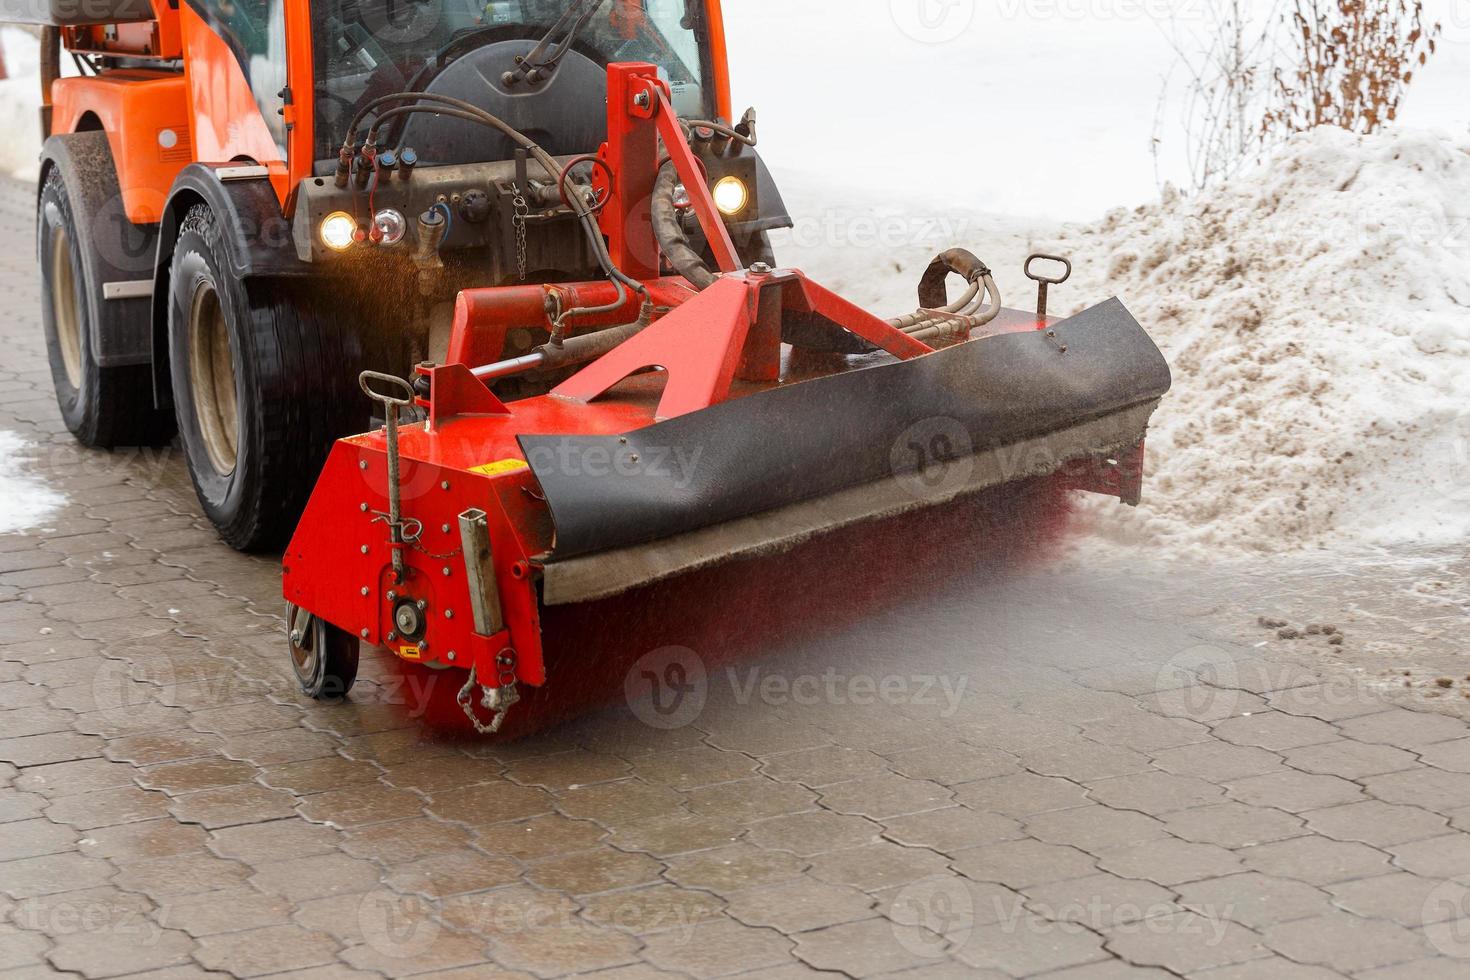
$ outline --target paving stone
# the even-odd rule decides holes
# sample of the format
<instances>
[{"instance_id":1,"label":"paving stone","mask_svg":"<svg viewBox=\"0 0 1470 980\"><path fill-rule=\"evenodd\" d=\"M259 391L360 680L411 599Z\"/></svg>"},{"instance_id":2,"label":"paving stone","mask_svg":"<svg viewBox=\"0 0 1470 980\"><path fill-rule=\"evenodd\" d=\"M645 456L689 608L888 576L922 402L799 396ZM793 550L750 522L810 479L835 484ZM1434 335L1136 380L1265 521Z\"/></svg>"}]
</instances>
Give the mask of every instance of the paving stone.
<instances>
[{"instance_id":1,"label":"paving stone","mask_svg":"<svg viewBox=\"0 0 1470 980\"><path fill-rule=\"evenodd\" d=\"M263 894L250 888L236 887L165 900L154 914L154 919L165 927L181 930L195 937L284 925L290 921L292 902L279 896Z\"/></svg>"},{"instance_id":2,"label":"paving stone","mask_svg":"<svg viewBox=\"0 0 1470 980\"><path fill-rule=\"evenodd\" d=\"M1020 823L1010 818L991 813L982 813L964 806L953 806L912 815L885 819L882 823L883 836L897 843L912 847L924 847L952 857L958 850L1022 838L1025 834Z\"/></svg>"},{"instance_id":3,"label":"paving stone","mask_svg":"<svg viewBox=\"0 0 1470 980\"><path fill-rule=\"evenodd\" d=\"M101 936L87 932L81 932L61 937L47 955L51 963L59 970L79 972L89 977L109 977L142 972L189 963L193 940L182 932L142 927L114 929Z\"/></svg>"},{"instance_id":4,"label":"paving stone","mask_svg":"<svg viewBox=\"0 0 1470 980\"><path fill-rule=\"evenodd\" d=\"M299 813L307 819L341 828L417 816L425 810L425 803L422 798L411 792L382 785L367 784L308 796L300 801ZM270 791L286 798L294 800L289 794ZM450 807L456 813L460 812L457 804ZM457 819L445 815L440 813L446 819ZM517 816L531 815L517 812Z\"/></svg>"},{"instance_id":5,"label":"paving stone","mask_svg":"<svg viewBox=\"0 0 1470 980\"><path fill-rule=\"evenodd\" d=\"M564 815L573 818L594 820L611 827L679 810L683 797L677 792L667 787L630 780L568 789L558 796L556 809ZM532 816L532 813L521 812L516 817ZM436 797L435 806L439 805L440 799Z\"/></svg>"},{"instance_id":6,"label":"paving stone","mask_svg":"<svg viewBox=\"0 0 1470 980\"><path fill-rule=\"evenodd\" d=\"M1378 694L1364 687L1354 678L1343 677L1324 684L1300 687L1267 693L1266 699L1273 709L1287 713L1315 718L1327 722L1332 722L1379 713L1391 706Z\"/></svg>"},{"instance_id":7,"label":"paving stone","mask_svg":"<svg viewBox=\"0 0 1470 980\"><path fill-rule=\"evenodd\" d=\"M1345 974L1415 960L1431 952L1422 936L1392 922L1361 918L1345 912L1335 911L1319 917L1271 926L1264 929L1262 934L1269 947L1296 962L1327 966Z\"/></svg>"},{"instance_id":8,"label":"paving stone","mask_svg":"<svg viewBox=\"0 0 1470 980\"><path fill-rule=\"evenodd\" d=\"M1149 771L1151 767L1148 757L1139 752L1111 745L1106 745L1086 739L1071 739L1047 745L1037 746L1019 753L1023 764L1031 771L1040 775L1082 781Z\"/></svg>"},{"instance_id":9,"label":"paving stone","mask_svg":"<svg viewBox=\"0 0 1470 980\"><path fill-rule=\"evenodd\" d=\"M621 850L645 852L655 857L664 858L693 851L721 847L739 840L746 835L746 827L734 821L718 818L706 817L681 810L677 810L620 824L607 836L607 843Z\"/></svg>"},{"instance_id":10,"label":"paving stone","mask_svg":"<svg viewBox=\"0 0 1470 980\"><path fill-rule=\"evenodd\" d=\"M645 884L657 880L663 868L659 862L645 855L618 851L606 845L596 849L569 856L543 860L531 866L526 872L527 880L546 888L575 895L596 893Z\"/></svg>"},{"instance_id":11,"label":"paving stone","mask_svg":"<svg viewBox=\"0 0 1470 980\"><path fill-rule=\"evenodd\" d=\"M1229 784L1227 791L1231 797L1244 803L1262 807L1271 807L1293 813L1367 800L1361 787L1337 776L1303 774L1292 770L1242 779Z\"/></svg>"},{"instance_id":12,"label":"paving stone","mask_svg":"<svg viewBox=\"0 0 1470 980\"><path fill-rule=\"evenodd\" d=\"M812 810L807 812L769 818L750 824L746 837L751 843L770 849L790 851L799 855L807 856L838 849L860 846L875 841L882 829L880 825L862 817L830 812L826 810Z\"/></svg>"},{"instance_id":13,"label":"paving stone","mask_svg":"<svg viewBox=\"0 0 1470 980\"><path fill-rule=\"evenodd\" d=\"M1403 749L1416 750L1437 743L1470 736L1470 729L1464 722L1445 716L1395 708L1364 717L1345 720L1337 727L1346 737L1364 742L1388 744Z\"/></svg>"},{"instance_id":14,"label":"paving stone","mask_svg":"<svg viewBox=\"0 0 1470 980\"><path fill-rule=\"evenodd\" d=\"M1265 874L1296 879L1318 885L1383 874L1390 870L1387 854L1360 843L1334 841L1320 836L1312 835L1246 848L1241 851L1242 858L1249 867Z\"/></svg>"},{"instance_id":15,"label":"paving stone","mask_svg":"<svg viewBox=\"0 0 1470 980\"><path fill-rule=\"evenodd\" d=\"M1303 819L1274 808L1228 802L1164 815L1163 821L1169 832L1183 839L1200 843L1208 843L1235 848L1298 836L1306 832Z\"/></svg>"},{"instance_id":16,"label":"paving stone","mask_svg":"<svg viewBox=\"0 0 1470 980\"><path fill-rule=\"evenodd\" d=\"M843 923L796 935L795 955L816 969L841 972L851 976L895 971L932 962L935 958L909 948L896 937L894 924L886 919L870 918L864 920Z\"/></svg>"},{"instance_id":17,"label":"paving stone","mask_svg":"<svg viewBox=\"0 0 1470 980\"><path fill-rule=\"evenodd\" d=\"M774 779L800 783L813 788L880 773L886 769L886 760L870 751L835 745L765 756L760 772Z\"/></svg>"},{"instance_id":18,"label":"paving stone","mask_svg":"<svg viewBox=\"0 0 1470 980\"><path fill-rule=\"evenodd\" d=\"M1161 967L1179 974L1190 974L1216 967L1244 962L1267 954L1259 935L1242 925L1225 919L1208 917L1192 911L1183 912L1123 925L1108 931L1106 949L1137 965Z\"/></svg>"},{"instance_id":19,"label":"paving stone","mask_svg":"<svg viewBox=\"0 0 1470 980\"><path fill-rule=\"evenodd\" d=\"M1065 844L1093 853L1103 849L1134 844L1167 836L1164 825L1152 817L1132 811L1116 810L1097 804L1036 815L1024 824L1030 835L1046 843Z\"/></svg>"},{"instance_id":20,"label":"paving stone","mask_svg":"<svg viewBox=\"0 0 1470 980\"><path fill-rule=\"evenodd\" d=\"M749 778L755 773L757 762L743 753L701 745L677 751L653 754L638 760L635 770L639 777L653 783L681 790L686 790Z\"/></svg>"},{"instance_id":21,"label":"paving stone","mask_svg":"<svg viewBox=\"0 0 1470 980\"><path fill-rule=\"evenodd\" d=\"M762 777L691 790L687 794L688 808L696 814L724 818L742 823L796 812L814 807L817 797L815 792L800 785Z\"/></svg>"},{"instance_id":22,"label":"paving stone","mask_svg":"<svg viewBox=\"0 0 1470 980\"><path fill-rule=\"evenodd\" d=\"M295 857L287 860L252 865L255 870L248 880L251 885L264 894L282 896L293 903L343 893L352 894L372 891L379 883L379 871L373 863L340 853L329 853Z\"/></svg>"},{"instance_id":23,"label":"paving stone","mask_svg":"<svg viewBox=\"0 0 1470 980\"><path fill-rule=\"evenodd\" d=\"M1240 858L1233 852L1216 845L1166 839L1105 851L1097 855L1097 867L1118 876L1147 880L1166 887L1230 874L1243 870Z\"/></svg>"},{"instance_id":24,"label":"paving stone","mask_svg":"<svg viewBox=\"0 0 1470 980\"><path fill-rule=\"evenodd\" d=\"M918 748L883 754L895 772L914 779L929 780L948 786L1017 772L1021 765L1014 755L997 749L977 746L957 740Z\"/></svg>"},{"instance_id":25,"label":"paving stone","mask_svg":"<svg viewBox=\"0 0 1470 980\"><path fill-rule=\"evenodd\" d=\"M836 812L863 816L877 820L917 813L949 805L953 797L952 791L931 781L915 779L891 773L883 773L823 787L820 791L820 805Z\"/></svg>"},{"instance_id":26,"label":"paving stone","mask_svg":"<svg viewBox=\"0 0 1470 980\"><path fill-rule=\"evenodd\" d=\"M955 936L958 947L953 954L958 960L977 970L995 970L1010 976L1024 976L1104 961L1107 957L1101 936L1074 923L1054 922L1031 915L1024 915L1016 922L977 926L966 936Z\"/></svg>"},{"instance_id":27,"label":"paving stone","mask_svg":"<svg viewBox=\"0 0 1470 980\"><path fill-rule=\"evenodd\" d=\"M1416 770L1365 777L1361 782L1371 796L1387 803L1414 805L1442 812L1470 805L1470 775L1421 768Z\"/></svg>"},{"instance_id":28,"label":"paving stone","mask_svg":"<svg viewBox=\"0 0 1470 980\"><path fill-rule=\"evenodd\" d=\"M1198 972L1189 976L1203 980L1340 980L1341 974L1323 967L1302 965L1268 951L1267 956L1242 963Z\"/></svg>"},{"instance_id":29,"label":"paving stone","mask_svg":"<svg viewBox=\"0 0 1470 980\"><path fill-rule=\"evenodd\" d=\"M1292 715L1277 711L1269 711L1244 717L1236 717L1217 723L1212 730L1215 736L1233 744L1258 747L1271 751L1279 752L1287 749L1333 741L1341 737L1331 725L1316 719Z\"/></svg>"},{"instance_id":30,"label":"paving stone","mask_svg":"<svg viewBox=\"0 0 1470 980\"><path fill-rule=\"evenodd\" d=\"M474 976L494 978L508 976L488 961L490 946L482 937L457 935L445 932L437 935L427 949L420 950L415 946L402 950L380 940L353 946L339 954L342 960L369 975L379 974L391 978L410 976L440 975L440 971L453 970Z\"/></svg>"},{"instance_id":31,"label":"paving stone","mask_svg":"<svg viewBox=\"0 0 1470 980\"><path fill-rule=\"evenodd\" d=\"M61 798L50 804L45 811L48 819L84 830L138 822L167 816L169 812L169 799L161 794L144 790L136 786L129 786Z\"/></svg>"},{"instance_id":32,"label":"paving stone","mask_svg":"<svg viewBox=\"0 0 1470 980\"><path fill-rule=\"evenodd\" d=\"M1046 920L1075 922L1095 931L1101 931L1127 923L1181 911L1171 891L1150 882L1102 873L1080 878L1023 888L1029 909Z\"/></svg>"},{"instance_id":33,"label":"paving stone","mask_svg":"<svg viewBox=\"0 0 1470 980\"><path fill-rule=\"evenodd\" d=\"M56 824L47 819L33 819L6 824L0 834L0 862L70 851L76 847L77 835L71 828Z\"/></svg>"},{"instance_id":34,"label":"paving stone","mask_svg":"<svg viewBox=\"0 0 1470 980\"><path fill-rule=\"evenodd\" d=\"M1356 780L1368 776L1400 771L1417 767L1417 760L1413 754L1391 746L1344 740L1285 750L1282 754L1288 764L1294 768L1306 772L1338 776L1345 779Z\"/></svg>"},{"instance_id":35,"label":"paving stone","mask_svg":"<svg viewBox=\"0 0 1470 980\"><path fill-rule=\"evenodd\" d=\"M195 957L204 968L227 971L236 976L250 977L329 964L335 961L337 944L329 935L305 931L294 924L201 937Z\"/></svg>"},{"instance_id":36,"label":"paving stone","mask_svg":"<svg viewBox=\"0 0 1470 980\"><path fill-rule=\"evenodd\" d=\"M1461 880L1444 880L1403 872L1395 872L1381 876L1338 883L1325 886L1337 906L1360 917L1385 919L1410 929L1417 929L1429 923L1448 922L1458 924L1470 906L1470 888Z\"/></svg>"},{"instance_id":37,"label":"paving stone","mask_svg":"<svg viewBox=\"0 0 1470 980\"><path fill-rule=\"evenodd\" d=\"M63 852L0 863L0 891L14 899L21 899L95 887L106 884L116 871L106 862L74 852Z\"/></svg>"},{"instance_id":38,"label":"paving stone","mask_svg":"<svg viewBox=\"0 0 1470 980\"><path fill-rule=\"evenodd\" d=\"M1263 749L1246 745L1234 745L1221 742L1204 742L1167 750L1153 755L1153 762L1157 768L1177 775L1194 776L1217 784L1279 770L1284 767L1280 757Z\"/></svg>"},{"instance_id":39,"label":"paving stone","mask_svg":"<svg viewBox=\"0 0 1470 980\"><path fill-rule=\"evenodd\" d=\"M167 809L178 820L185 823L196 823L210 830L245 824L286 818L294 815L296 799L290 794L256 785L250 784L194 792L175 798Z\"/></svg>"},{"instance_id":40,"label":"paving stone","mask_svg":"<svg viewBox=\"0 0 1470 980\"><path fill-rule=\"evenodd\" d=\"M1452 832L1446 835L1404 844L1387 845L1384 849L1393 855L1393 864L1414 873L1432 877L1456 877L1470 874L1470 834Z\"/></svg>"},{"instance_id":41,"label":"paving stone","mask_svg":"<svg viewBox=\"0 0 1470 980\"><path fill-rule=\"evenodd\" d=\"M123 866L113 880L117 887L146 895L157 901L242 885L249 873L249 868L239 863L201 854L189 854L136 862Z\"/></svg>"},{"instance_id":42,"label":"paving stone","mask_svg":"<svg viewBox=\"0 0 1470 980\"><path fill-rule=\"evenodd\" d=\"M1336 840L1359 841L1376 847L1385 847L1444 835L1448 829L1447 822L1443 816L1418 807L1382 803L1376 800L1366 801L1301 813L1311 831Z\"/></svg>"},{"instance_id":43,"label":"paving stone","mask_svg":"<svg viewBox=\"0 0 1470 980\"><path fill-rule=\"evenodd\" d=\"M727 919L717 919L696 926L686 933L666 932L646 937L642 957L657 967L699 976L714 976L767 966L782 965L789 962L794 943L773 930L755 928Z\"/></svg>"},{"instance_id":44,"label":"paving stone","mask_svg":"<svg viewBox=\"0 0 1470 980\"><path fill-rule=\"evenodd\" d=\"M150 766L140 770L137 779L142 786L176 796L196 791L252 783L258 771L254 765L220 758L203 758Z\"/></svg>"},{"instance_id":45,"label":"paving stone","mask_svg":"<svg viewBox=\"0 0 1470 980\"><path fill-rule=\"evenodd\" d=\"M449 824L426 817L417 817L349 828L341 833L341 847L346 853L394 868L428 857L449 852L458 852L473 845L473 832L456 824Z\"/></svg>"},{"instance_id":46,"label":"paving stone","mask_svg":"<svg viewBox=\"0 0 1470 980\"><path fill-rule=\"evenodd\" d=\"M1069 780L1025 773L976 781L955 788L955 801L980 811L995 813L1018 819L1053 810L1085 805L1089 802L1083 787Z\"/></svg>"},{"instance_id":47,"label":"paving stone","mask_svg":"<svg viewBox=\"0 0 1470 980\"><path fill-rule=\"evenodd\" d=\"M6 789L0 791L0 824L42 817L47 801L43 796Z\"/></svg>"},{"instance_id":48,"label":"paving stone","mask_svg":"<svg viewBox=\"0 0 1470 980\"><path fill-rule=\"evenodd\" d=\"M665 878L690 888L703 888L721 896L741 889L780 883L800 877L810 863L788 852L774 851L747 844L738 843L724 848L671 858L667 863Z\"/></svg>"},{"instance_id":49,"label":"paving stone","mask_svg":"<svg viewBox=\"0 0 1470 980\"><path fill-rule=\"evenodd\" d=\"M961 851L955 855L952 865L955 870L977 881L989 881L1019 888L1051 882L1087 877L1096 871L1095 861L1091 856L1073 847L1048 844L1029 839L998 843Z\"/></svg>"},{"instance_id":50,"label":"paving stone","mask_svg":"<svg viewBox=\"0 0 1470 980\"><path fill-rule=\"evenodd\" d=\"M686 931L700 923L714 919L726 906L718 897L706 893L662 883L613 892L582 900L582 916L596 925L609 926L641 936L671 930ZM772 891L762 888L761 893Z\"/></svg>"},{"instance_id":51,"label":"paving stone","mask_svg":"<svg viewBox=\"0 0 1470 980\"><path fill-rule=\"evenodd\" d=\"M1258 930L1272 924L1319 916L1331 910L1331 900L1326 892L1303 882L1264 875L1256 871L1237 874L1179 885L1176 890L1181 904L1209 919L1228 919Z\"/></svg>"},{"instance_id":52,"label":"paving stone","mask_svg":"<svg viewBox=\"0 0 1470 980\"><path fill-rule=\"evenodd\" d=\"M209 834L209 848L218 855L256 865L271 861L292 859L329 852L336 848L341 835L335 829L296 818L287 818L279 820L224 828Z\"/></svg>"},{"instance_id":53,"label":"paving stone","mask_svg":"<svg viewBox=\"0 0 1470 980\"><path fill-rule=\"evenodd\" d=\"M1097 802L1121 810L1135 810L1157 816L1176 810L1182 810L1224 801L1224 792L1222 788L1199 778L1156 771L1152 771L1087 782L1087 795Z\"/></svg>"},{"instance_id":54,"label":"paving stone","mask_svg":"<svg viewBox=\"0 0 1470 980\"><path fill-rule=\"evenodd\" d=\"M945 870L948 862L943 856L924 849L902 847L885 840L863 846L825 853L811 858L811 875L828 883L846 885L868 891L910 883Z\"/></svg>"},{"instance_id":55,"label":"paving stone","mask_svg":"<svg viewBox=\"0 0 1470 980\"><path fill-rule=\"evenodd\" d=\"M605 832L591 821L573 820L553 813L523 821L498 824L480 829L478 839L483 848L493 854L502 854L525 861L565 854L595 847L605 838ZM617 846L638 851L640 838L630 839L620 833ZM660 832L654 839L661 842L667 838ZM637 825L627 825L619 830L624 832ZM705 846L718 846L704 841L700 841ZM689 850L705 849L701 846Z\"/></svg>"}]
</instances>

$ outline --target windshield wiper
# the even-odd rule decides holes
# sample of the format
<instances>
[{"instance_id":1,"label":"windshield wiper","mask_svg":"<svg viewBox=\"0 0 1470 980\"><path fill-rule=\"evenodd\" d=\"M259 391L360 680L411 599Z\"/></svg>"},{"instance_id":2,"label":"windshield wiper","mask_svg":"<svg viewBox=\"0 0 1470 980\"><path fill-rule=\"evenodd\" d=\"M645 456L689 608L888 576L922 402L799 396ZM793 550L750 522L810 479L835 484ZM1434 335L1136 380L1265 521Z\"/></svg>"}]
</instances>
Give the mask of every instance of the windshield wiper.
<instances>
[{"instance_id":1,"label":"windshield wiper","mask_svg":"<svg viewBox=\"0 0 1470 980\"><path fill-rule=\"evenodd\" d=\"M526 56L517 59L517 67L503 76L503 81L509 88L523 78L533 85L551 78L567 53L572 50L576 40L590 19L602 6L605 0L573 0L548 32Z\"/></svg>"}]
</instances>

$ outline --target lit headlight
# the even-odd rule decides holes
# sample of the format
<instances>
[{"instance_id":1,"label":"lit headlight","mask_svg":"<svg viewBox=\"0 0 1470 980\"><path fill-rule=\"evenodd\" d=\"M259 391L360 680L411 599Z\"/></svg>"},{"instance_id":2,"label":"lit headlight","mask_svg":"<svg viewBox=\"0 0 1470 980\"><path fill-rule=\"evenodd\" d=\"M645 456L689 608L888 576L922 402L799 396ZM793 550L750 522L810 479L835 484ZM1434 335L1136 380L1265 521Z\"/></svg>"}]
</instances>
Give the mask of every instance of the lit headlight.
<instances>
[{"instance_id":1,"label":"lit headlight","mask_svg":"<svg viewBox=\"0 0 1470 980\"><path fill-rule=\"evenodd\" d=\"M357 230L357 222L349 213L339 211L330 214L322 221L319 232L321 240L326 247L337 251L345 250L353 244Z\"/></svg>"},{"instance_id":2,"label":"lit headlight","mask_svg":"<svg viewBox=\"0 0 1470 980\"><path fill-rule=\"evenodd\" d=\"M383 246L392 246L403 240L408 225L403 214L395 209L385 209L376 213L374 220L373 239Z\"/></svg>"},{"instance_id":3,"label":"lit headlight","mask_svg":"<svg viewBox=\"0 0 1470 980\"><path fill-rule=\"evenodd\" d=\"M726 216L733 216L744 210L749 200L749 192L744 182L739 177L727 176L716 183L712 192L717 208Z\"/></svg>"}]
</instances>

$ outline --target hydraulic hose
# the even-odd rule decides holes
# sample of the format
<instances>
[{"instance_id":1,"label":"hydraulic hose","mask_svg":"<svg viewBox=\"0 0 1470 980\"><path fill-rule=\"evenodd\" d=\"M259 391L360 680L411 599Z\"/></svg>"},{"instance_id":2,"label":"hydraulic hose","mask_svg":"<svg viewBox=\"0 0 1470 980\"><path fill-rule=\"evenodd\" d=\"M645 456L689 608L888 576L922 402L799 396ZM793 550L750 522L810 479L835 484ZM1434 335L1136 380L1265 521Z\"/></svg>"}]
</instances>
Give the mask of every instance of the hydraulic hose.
<instances>
[{"instance_id":1,"label":"hydraulic hose","mask_svg":"<svg viewBox=\"0 0 1470 980\"><path fill-rule=\"evenodd\" d=\"M675 191L679 178L676 169L666 164L661 169L655 184L651 205L652 226L658 244L673 268L697 289L703 291L718 281L719 277L712 272L703 258L692 248L680 222L674 202Z\"/></svg>"}]
</instances>

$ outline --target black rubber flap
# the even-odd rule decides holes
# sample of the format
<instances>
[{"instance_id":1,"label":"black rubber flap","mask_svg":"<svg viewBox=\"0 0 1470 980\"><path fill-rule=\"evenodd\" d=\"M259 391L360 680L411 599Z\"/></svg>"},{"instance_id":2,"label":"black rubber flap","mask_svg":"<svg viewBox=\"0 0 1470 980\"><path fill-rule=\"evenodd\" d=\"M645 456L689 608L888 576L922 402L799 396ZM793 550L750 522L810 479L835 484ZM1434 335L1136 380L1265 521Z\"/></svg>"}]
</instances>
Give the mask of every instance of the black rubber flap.
<instances>
[{"instance_id":1,"label":"black rubber flap","mask_svg":"<svg viewBox=\"0 0 1470 980\"><path fill-rule=\"evenodd\" d=\"M918 469L925 450L984 452L1058 431L1091 419L1160 398L1171 387L1171 374L1161 352L1119 300L1112 299L1055 325L1053 339L1038 331L992 336L907 361L889 363L772 390L661 423L621 436L520 436L520 444L550 506L557 532L552 560L583 556L675 536Z\"/></svg>"}]
</instances>

